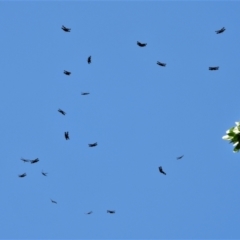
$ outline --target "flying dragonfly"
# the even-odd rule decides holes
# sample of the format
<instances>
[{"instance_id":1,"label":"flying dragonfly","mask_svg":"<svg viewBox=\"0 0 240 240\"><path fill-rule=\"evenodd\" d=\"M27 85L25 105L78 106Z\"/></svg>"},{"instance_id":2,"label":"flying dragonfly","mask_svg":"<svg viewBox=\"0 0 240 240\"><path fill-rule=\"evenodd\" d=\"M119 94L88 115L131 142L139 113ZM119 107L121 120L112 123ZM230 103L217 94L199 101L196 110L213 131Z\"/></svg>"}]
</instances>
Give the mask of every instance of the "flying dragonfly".
<instances>
[{"instance_id":1,"label":"flying dragonfly","mask_svg":"<svg viewBox=\"0 0 240 240\"><path fill-rule=\"evenodd\" d=\"M25 162L29 162L31 160L29 160L22 158L21 159L25 164Z\"/></svg>"},{"instance_id":2,"label":"flying dragonfly","mask_svg":"<svg viewBox=\"0 0 240 240\"><path fill-rule=\"evenodd\" d=\"M72 29L65 27L63 24L61 29L66 32L70 32L71 30Z\"/></svg>"},{"instance_id":3,"label":"flying dragonfly","mask_svg":"<svg viewBox=\"0 0 240 240\"><path fill-rule=\"evenodd\" d=\"M71 73L71 72L64 70L64 74L69 76Z\"/></svg>"},{"instance_id":4,"label":"flying dragonfly","mask_svg":"<svg viewBox=\"0 0 240 240\"><path fill-rule=\"evenodd\" d=\"M92 214L92 211L86 213L84 213L88 215Z\"/></svg>"},{"instance_id":5,"label":"flying dragonfly","mask_svg":"<svg viewBox=\"0 0 240 240\"><path fill-rule=\"evenodd\" d=\"M52 203L58 204L57 203L57 202L51 199L50 199Z\"/></svg>"},{"instance_id":6,"label":"flying dragonfly","mask_svg":"<svg viewBox=\"0 0 240 240\"><path fill-rule=\"evenodd\" d=\"M209 67L209 70L218 70L219 68L219 66L215 67Z\"/></svg>"},{"instance_id":7,"label":"flying dragonfly","mask_svg":"<svg viewBox=\"0 0 240 240\"><path fill-rule=\"evenodd\" d=\"M59 112L64 115L67 113L63 111L64 110L58 109L58 113Z\"/></svg>"},{"instance_id":8,"label":"flying dragonfly","mask_svg":"<svg viewBox=\"0 0 240 240\"><path fill-rule=\"evenodd\" d=\"M91 62L91 56L89 56L87 62L88 60L88 64L92 63Z\"/></svg>"},{"instance_id":9,"label":"flying dragonfly","mask_svg":"<svg viewBox=\"0 0 240 240\"><path fill-rule=\"evenodd\" d=\"M42 175L47 176L47 173L42 171Z\"/></svg>"},{"instance_id":10,"label":"flying dragonfly","mask_svg":"<svg viewBox=\"0 0 240 240\"><path fill-rule=\"evenodd\" d=\"M90 147L94 147L98 145L97 142L96 142L92 144L88 144L89 146Z\"/></svg>"},{"instance_id":11,"label":"flying dragonfly","mask_svg":"<svg viewBox=\"0 0 240 240\"><path fill-rule=\"evenodd\" d=\"M81 95L87 95L91 93L86 92L82 92Z\"/></svg>"},{"instance_id":12,"label":"flying dragonfly","mask_svg":"<svg viewBox=\"0 0 240 240\"><path fill-rule=\"evenodd\" d=\"M161 66L165 67L166 65L166 63L164 63L157 61L157 63L160 67Z\"/></svg>"},{"instance_id":13,"label":"flying dragonfly","mask_svg":"<svg viewBox=\"0 0 240 240\"><path fill-rule=\"evenodd\" d=\"M137 45L141 47L144 47L148 44L146 43L141 43L138 41L137 40Z\"/></svg>"},{"instance_id":14,"label":"flying dragonfly","mask_svg":"<svg viewBox=\"0 0 240 240\"><path fill-rule=\"evenodd\" d=\"M113 210L107 210L107 213L114 214L116 212Z\"/></svg>"},{"instance_id":15,"label":"flying dragonfly","mask_svg":"<svg viewBox=\"0 0 240 240\"><path fill-rule=\"evenodd\" d=\"M22 178L26 176L28 174L24 173L19 175L18 176Z\"/></svg>"},{"instance_id":16,"label":"flying dragonfly","mask_svg":"<svg viewBox=\"0 0 240 240\"><path fill-rule=\"evenodd\" d=\"M31 164L32 164L36 163L40 160L37 158L33 160L30 160Z\"/></svg>"},{"instance_id":17,"label":"flying dragonfly","mask_svg":"<svg viewBox=\"0 0 240 240\"><path fill-rule=\"evenodd\" d=\"M69 132L65 132L64 135L66 140L69 140Z\"/></svg>"},{"instance_id":18,"label":"flying dragonfly","mask_svg":"<svg viewBox=\"0 0 240 240\"><path fill-rule=\"evenodd\" d=\"M181 159L184 155L177 157L177 160Z\"/></svg>"},{"instance_id":19,"label":"flying dragonfly","mask_svg":"<svg viewBox=\"0 0 240 240\"><path fill-rule=\"evenodd\" d=\"M159 168L160 173L164 174L165 176L166 174L163 170L161 166Z\"/></svg>"},{"instance_id":20,"label":"flying dragonfly","mask_svg":"<svg viewBox=\"0 0 240 240\"><path fill-rule=\"evenodd\" d=\"M223 33L226 29L224 27L219 30L215 31L217 35L218 34Z\"/></svg>"}]
</instances>

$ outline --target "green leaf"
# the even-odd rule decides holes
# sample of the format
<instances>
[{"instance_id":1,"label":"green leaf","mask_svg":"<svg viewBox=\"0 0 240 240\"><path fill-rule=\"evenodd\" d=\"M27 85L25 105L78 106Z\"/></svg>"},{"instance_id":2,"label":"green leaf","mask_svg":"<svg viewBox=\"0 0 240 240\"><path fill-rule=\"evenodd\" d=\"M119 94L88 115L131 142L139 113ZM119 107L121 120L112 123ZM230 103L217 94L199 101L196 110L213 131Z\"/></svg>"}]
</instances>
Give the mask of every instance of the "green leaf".
<instances>
[{"instance_id":1,"label":"green leaf","mask_svg":"<svg viewBox=\"0 0 240 240\"><path fill-rule=\"evenodd\" d=\"M240 149L240 145L238 144L234 149L233 151L235 152L239 152Z\"/></svg>"},{"instance_id":2,"label":"green leaf","mask_svg":"<svg viewBox=\"0 0 240 240\"><path fill-rule=\"evenodd\" d=\"M230 132L229 131L228 136L234 137L236 134L235 132Z\"/></svg>"},{"instance_id":3,"label":"green leaf","mask_svg":"<svg viewBox=\"0 0 240 240\"><path fill-rule=\"evenodd\" d=\"M234 134L236 135L232 137L231 142L236 142L240 140L240 134Z\"/></svg>"},{"instance_id":4,"label":"green leaf","mask_svg":"<svg viewBox=\"0 0 240 240\"><path fill-rule=\"evenodd\" d=\"M233 127L226 131L227 135L228 134L231 132L233 132L233 129L236 127Z\"/></svg>"}]
</instances>

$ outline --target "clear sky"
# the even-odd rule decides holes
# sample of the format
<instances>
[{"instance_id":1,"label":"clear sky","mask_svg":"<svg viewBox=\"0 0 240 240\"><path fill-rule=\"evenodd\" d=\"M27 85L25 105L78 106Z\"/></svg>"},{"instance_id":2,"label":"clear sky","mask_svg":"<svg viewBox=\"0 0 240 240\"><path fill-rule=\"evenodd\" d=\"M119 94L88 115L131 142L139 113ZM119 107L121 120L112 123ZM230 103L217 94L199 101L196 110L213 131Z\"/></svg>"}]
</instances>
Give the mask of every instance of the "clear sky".
<instances>
[{"instance_id":1,"label":"clear sky","mask_svg":"<svg viewBox=\"0 0 240 240\"><path fill-rule=\"evenodd\" d=\"M162 239L177 238L240 238L240 154L232 151L233 147L221 138L226 131L240 120L239 106L240 6L240 2L158 2L154 1L96 2L40 2L5 2L0 2L1 44L0 64L1 68L0 104L1 116L0 235L0 239L17 238L25 239L62 238L158 238ZM20 158L32 159L40 158L37 164L23 163ZM69 34L60 29L62 24L72 29ZM219 71L208 71L209 66L219 66ZM65 141L64 131L69 131L70 141ZM223 27L227 29L221 35L214 32ZM137 46L137 41L147 43L146 48ZM99 142L97 147L89 148L88 143ZM157 66L156 61L167 63L166 67ZM166 172L166 176L158 172L159 165ZM70 76L63 75L64 69L72 72ZM58 112L59 107L66 112L65 117ZM92 64L87 64L87 58L92 55ZM106 210L116 210L115 214L107 214ZM17 176L25 172L27 176L23 179ZM42 170L48 173L47 178L40 174ZM86 96L80 95L83 91L91 92ZM184 153L182 160L175 159ZM93 211L92 215L85 215L89 211ZM54 205L50 199L57 201Z\"/></svg>"}]
</instances>

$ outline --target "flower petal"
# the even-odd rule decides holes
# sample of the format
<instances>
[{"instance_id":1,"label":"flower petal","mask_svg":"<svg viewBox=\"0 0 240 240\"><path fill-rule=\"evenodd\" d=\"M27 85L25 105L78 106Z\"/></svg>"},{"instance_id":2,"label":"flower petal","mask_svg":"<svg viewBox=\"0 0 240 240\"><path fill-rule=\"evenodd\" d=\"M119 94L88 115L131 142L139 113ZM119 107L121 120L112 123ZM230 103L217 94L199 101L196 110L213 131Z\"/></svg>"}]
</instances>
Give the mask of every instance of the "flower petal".
<instances>
[{"instance_id":1,"label":"flower petal","mask_svg":"<svg viewBox=\"0 0 240 240\"><path fill-rule=\"evenodd\" d=\"M229 140L233 138L228 135L226 135L222 137L222 139L227 140Z\"/></svg>"}]
</instances>

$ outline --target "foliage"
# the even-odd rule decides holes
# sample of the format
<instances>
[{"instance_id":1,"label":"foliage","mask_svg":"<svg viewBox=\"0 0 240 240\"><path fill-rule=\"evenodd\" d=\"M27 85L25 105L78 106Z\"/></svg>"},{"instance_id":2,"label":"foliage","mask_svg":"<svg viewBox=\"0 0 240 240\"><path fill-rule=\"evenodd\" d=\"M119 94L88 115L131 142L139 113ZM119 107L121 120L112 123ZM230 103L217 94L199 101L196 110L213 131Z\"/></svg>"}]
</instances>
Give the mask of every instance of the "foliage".
<instances>
[{"instance_id":1,"label":"foliage","mask_svg":"<svg viewBox=\"0 0 240 240\"><path fill-rule=\"evenodd\" d=\"M234 148L233 152L235 152L235 153L240 151L240 122L235 122L236 124L236 126L231 128L228 130L226 132L227 135L223 136L222 139L227 140L231 141L228 143L233 143Z\"/></svg>"}]
</instances>

